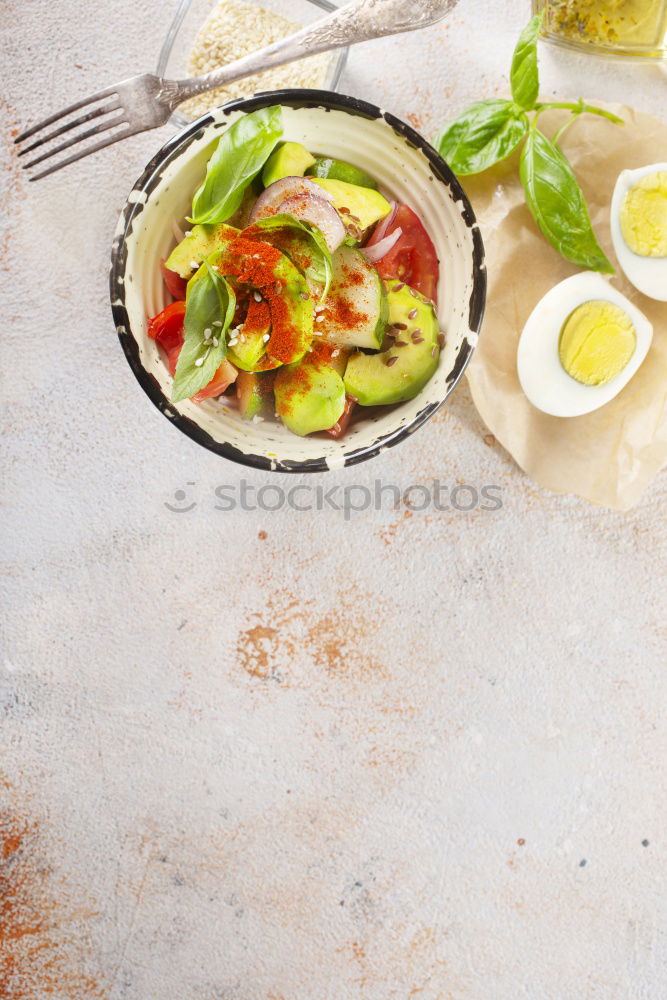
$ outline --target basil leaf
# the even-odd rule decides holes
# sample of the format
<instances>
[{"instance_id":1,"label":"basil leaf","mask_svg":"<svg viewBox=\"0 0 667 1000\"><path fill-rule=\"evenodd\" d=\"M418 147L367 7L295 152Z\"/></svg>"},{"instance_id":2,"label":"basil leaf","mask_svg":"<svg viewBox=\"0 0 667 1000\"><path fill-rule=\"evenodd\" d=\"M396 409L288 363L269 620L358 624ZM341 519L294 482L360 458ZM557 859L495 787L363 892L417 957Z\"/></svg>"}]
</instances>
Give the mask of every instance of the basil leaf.
<instances>
[{"instance_id":1,"label":"basil leaf","mask_svg":"<svg viewBox=\"0 0 667 1000\"><path fill-rule=\"evenodd\" d=\"M332 255L320 230L314 225L287 213L281 213L260 220L251 227L266 232L291 231L306 244L306 253L297 246L290 248L289 241L277 241L283 244L279 247L305 275L313 281L324 286L320 299L320 303L326 299L331 282L333 266Z\"/></svg>"},{"instance_id":2,"label":"basil leaf","mask_svg":"<svg viewBox=\"0 0 667 1000\"><path fill-rule=\"evenodd\" d=\"M524 29L520 36L514 51L510 74L511 91L515 103L525 110L533 109L537 101L539 89L539 80L537 56L537 41L542 26L543 12L533 18Z\"/></svg>"},{"instance_id":3,"label":"basil leaf","mask_svg":"<svg viewBox=\"0 0 667 1000\"><path fill-rule=\"evenodd\" d=\"M192 215L189 221L193 223L212 224L226 221L239 207L245 190L259 173L283 133L281 107L271 106L245 115L232 124L222 135L208 163L205 179L193 197Z\"/></svg>"},{"instance_id":4,"label":"basil leaf","mask_svg":"<svg viewBox=\"0 0 667 1000\"><path fill-rule=\"evenodd\" d=\"M584 196L569 163L556 145L537 129L533 127L521 152L520 175L529 208L542 233L555 249L566 259L582 268L614 274L614 269L599 245L593 231Z\"/></svg>"},{"instance_id":5,"label":"basil leaf","mask_svg":"<svg viewBox=\"0 0 667 1000\"><path fill-rule=\"evenodd\" d=\"M507 100L489 99L473 103L435 139L435 145L455 174L462 175L479 173L507 157L519 144L528 130L528 123L524 114L516 109L513 103Z\"/></svg>"},{"instance_id":6,"label":"basil leaf","mask_svg":"<svg viewBox=\"0 0 667 1000\"><path fill-rule=\"evenodd\" d=\"M226 334L233 319L236 303L234 292L224 278L205 260L204 265L206 272L189 285L184 322L184 343L179 356L175 372L171 398L173 403L189 398L209 384L226 355Z\"/></svg>"}]
</instances>

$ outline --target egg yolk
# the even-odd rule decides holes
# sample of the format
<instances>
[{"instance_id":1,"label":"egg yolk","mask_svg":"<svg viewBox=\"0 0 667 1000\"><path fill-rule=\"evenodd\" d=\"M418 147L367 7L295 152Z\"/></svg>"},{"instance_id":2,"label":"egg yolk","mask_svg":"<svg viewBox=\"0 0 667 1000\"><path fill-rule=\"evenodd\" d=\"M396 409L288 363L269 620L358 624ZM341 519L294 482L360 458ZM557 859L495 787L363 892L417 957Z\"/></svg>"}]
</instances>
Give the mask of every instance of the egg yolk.
<instances>
[{"instance_id":1,"label":"egg yolk","mask_svg":"<svg viewBox=\"0 0 667 1000\"><path fill-rule=\"evenodd\" d=\"M602 300L591 300L580 305L572 312L563 325L559 340L559 357L565 371L578 382L588 385L603 385L610 381L623 370L630 360L636 348L636 333L631 319L623 309L613 303Z\"/></svg>"},{"instance_id":2,"label":"egg yolk","mask_svg":"<svg viewBox=\"0 0 667 1000\"><path fill-rule=\"evenodd\" d=\"M662 171L646 175L633 186L626 194L621 207L620 218L621 231L626 245L636 254L643 257L667 257L667 172Z\"/></svg>"}]
</instances>

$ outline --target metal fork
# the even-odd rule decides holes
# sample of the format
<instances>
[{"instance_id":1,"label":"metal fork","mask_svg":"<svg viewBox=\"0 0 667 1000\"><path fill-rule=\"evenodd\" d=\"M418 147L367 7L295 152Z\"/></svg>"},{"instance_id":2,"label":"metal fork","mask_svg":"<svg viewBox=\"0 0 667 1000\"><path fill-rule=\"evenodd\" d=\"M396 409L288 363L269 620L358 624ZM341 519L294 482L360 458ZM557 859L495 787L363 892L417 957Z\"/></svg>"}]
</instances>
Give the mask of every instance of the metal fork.
<instances>
[{"instance_id":1,"label":"metal fork","mask_svg":"<svg viewBox=\"0 0 667 1000\"><path fill-rule=\"evenodd\" d=\"M40 179L83 157L137 133L155 128L165 123L175 108L187 99L265 70L312 55L366 40L426 27L442 19L455 5L458 0L354 0L337 11L292 35L202 77L168 80L149 74L134 76L76 102L25 131L14 140L18 145L35 136L34 142L22 147L18 155L23 156L69 132L97 119L102 119L23 164L28 169L97 135L110 134L30 176L31 182ZM42 131L84 108L88 111L41 136Z\"/></svg>"}]
</instances>

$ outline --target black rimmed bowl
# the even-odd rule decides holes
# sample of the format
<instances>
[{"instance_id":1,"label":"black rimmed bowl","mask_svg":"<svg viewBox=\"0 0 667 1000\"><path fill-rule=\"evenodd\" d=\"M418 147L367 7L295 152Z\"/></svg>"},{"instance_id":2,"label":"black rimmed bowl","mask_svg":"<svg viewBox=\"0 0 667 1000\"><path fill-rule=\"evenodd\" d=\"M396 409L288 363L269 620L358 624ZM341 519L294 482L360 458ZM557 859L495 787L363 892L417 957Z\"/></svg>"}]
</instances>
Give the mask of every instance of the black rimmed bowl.
<instances>
[{"instance_id":1,"label":"black rimmed bowl","mask_svg":"<svg viewBox=\"0 0 667 1000\"><path fill-rule=\"evenodd\" d=\"M484 310L486 283L483 245L473 211L460 185L441 157L417 132L397 118L365 102L330 92L285 89L234 102L210 113L176 135L152 159L130 193L120 217L113 244L110 283L112 309L120 341L133 373L150 399L173 424L198 443L231 460L254 467L285 472L321 472L365 461L403 440L426 422L447 399L467 366L476 343ZM276 421L248 422L222 398L198 404L188 400L175 404L170 403L171 377L156 344L147 335L148 319L168 305L169 297L161 278L159 261L167 257L175 242L173 226L189 213L192 194L202 179L211 142L240 115L274 103L283 106L285 139L300 142L311 150L352 162L375 177L381 189L394 199L409 204L424 221L441 261L437 309L446 340L437 372L414 400L381 411L371 410L353 423L342 441L318 436L300 438Z\"/></svg>"}]
</instances>

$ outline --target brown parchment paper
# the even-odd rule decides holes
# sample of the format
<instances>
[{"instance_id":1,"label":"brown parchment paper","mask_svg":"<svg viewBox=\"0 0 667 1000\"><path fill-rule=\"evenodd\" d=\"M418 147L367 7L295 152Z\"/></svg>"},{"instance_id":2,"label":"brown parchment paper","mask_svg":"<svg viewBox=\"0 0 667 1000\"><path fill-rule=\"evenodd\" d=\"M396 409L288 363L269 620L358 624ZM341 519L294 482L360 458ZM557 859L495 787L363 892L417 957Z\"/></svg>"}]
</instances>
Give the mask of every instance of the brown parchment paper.
<instances>
[{"instance_id":1,"label":"brown parchment paper","mask_svg":"<svg viewBox=\"0 0 667 1000\"><path fill-rule=\"evenodd\" d=\"M524 396L517 377L516 355L518 341L523 325L537 302L553 285L577 271L554 251L539 233L526 206L518 174L517 156L478 176L463 179L479 221L486 247L489 285L485 318L478 347L467 373L473 399L483 421L521 467L539 484L557 493L572 493L601 505L628 510L667 461L667 305L641 295L624 277L613 254L608 215L614 184L621 170L667 160L667 127L651 117L625 106L605 105L624 119L622 127L589 115L582 115L563 136L560 144L570 160L587 199L597 237L618 272L611 282L650 318L655 331L648 356L634 377L615 399L592 414L573 418L553 418L535 409ZM565 118L562 112L550 112L541 117L541 127L551 136Z\"/></svg>"}]
</instances>

